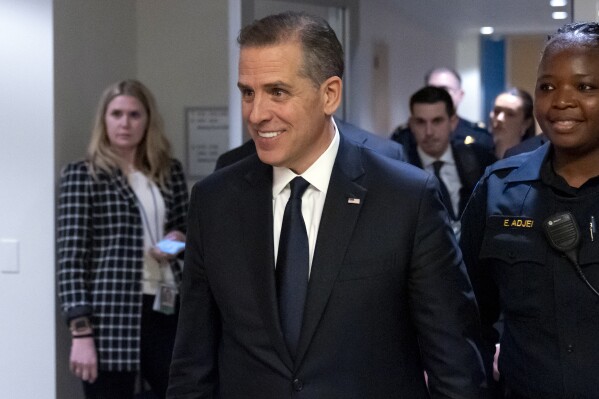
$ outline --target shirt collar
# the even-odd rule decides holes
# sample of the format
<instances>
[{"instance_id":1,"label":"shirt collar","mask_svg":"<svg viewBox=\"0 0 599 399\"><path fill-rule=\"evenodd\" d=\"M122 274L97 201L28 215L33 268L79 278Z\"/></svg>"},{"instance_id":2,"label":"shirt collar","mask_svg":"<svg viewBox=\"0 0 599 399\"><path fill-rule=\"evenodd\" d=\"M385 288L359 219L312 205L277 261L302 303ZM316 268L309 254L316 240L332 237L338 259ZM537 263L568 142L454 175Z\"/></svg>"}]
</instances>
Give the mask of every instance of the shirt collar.
<instances>
[{"instance_id":1,"label":"shirt collar","mask_svg":"<svg viewBox=\"0 0 599 399\"><path fill-rule=\"evenodd\" d=\"M434 162L440 160L445 164L454 165L455 163L453 155L450 144L444 152L439 158L434 158L427 154L418 146L417 151L421 161L423 169L430 167Z\"/></svg>"},{"instance_id":2,"label":"shirt collar","mask_svg":"<svg viewBox=\"0 0 599 399\"><path fill-rule=\"evenodd\" d=\"M331 119L335 133L332 141L327 149L301 176L313 186L321 192L326 193L332 172L333 167L338 151L340 141L338 129L333 117ZM291 180L297 176L294 172L287 168L273 166L273 183L272 190L273 198L279 195L284 188L288 185Z\"/></svg>"},{"instance_id":3,"label":"shirt collar","mask_svg":"<svg viewBox=\"0 0 599 399\"><path fill-rule=\"evenodd\" d=\"M553 166L554 152L549 152L542 163L540 171L540 178L543 183L562 195L571 197L575 197L583 195L596 193L599 186L599 176L596 176L589 179L579 187L577 188L570 186L564 178L556 173Z\"/></svg>"}]
</instances>

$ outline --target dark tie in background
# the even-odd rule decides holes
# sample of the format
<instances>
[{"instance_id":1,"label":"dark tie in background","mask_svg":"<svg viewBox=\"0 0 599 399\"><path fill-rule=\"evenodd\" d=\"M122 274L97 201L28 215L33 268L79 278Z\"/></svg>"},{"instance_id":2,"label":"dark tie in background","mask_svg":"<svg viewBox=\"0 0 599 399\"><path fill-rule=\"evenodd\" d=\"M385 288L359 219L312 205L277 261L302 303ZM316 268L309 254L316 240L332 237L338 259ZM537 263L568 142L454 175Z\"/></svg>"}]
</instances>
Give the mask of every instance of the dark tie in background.
<instances>
[{"instance_id":1,"label":"dark tie in background","mask_svg":"<svg viewBox=\"0 0 599 399\"><path fill-rule=\"evenodd\" d=\"M290 182L291 194L285 208L282 225L276 267L277 292L282 330L289 350L293 357L295 356L301 328L309 277L309 249L307 233L301 210L302 204L302 195L310 184L299 175Z\"/></svg>"},{"instance_id":2,"label":"dark tie in background","mask_svg":"<svg viewBox=\"0 0 599 399\"><path fill-rule=\"evenodd\" d=\"M450 195L447 188L440 175L440 171L444 163L443 161L438 160L433 162L434 173L440 183L440 187L442 196L442 200L452 220L456 220Z\"/></svg>"}]
</instances>

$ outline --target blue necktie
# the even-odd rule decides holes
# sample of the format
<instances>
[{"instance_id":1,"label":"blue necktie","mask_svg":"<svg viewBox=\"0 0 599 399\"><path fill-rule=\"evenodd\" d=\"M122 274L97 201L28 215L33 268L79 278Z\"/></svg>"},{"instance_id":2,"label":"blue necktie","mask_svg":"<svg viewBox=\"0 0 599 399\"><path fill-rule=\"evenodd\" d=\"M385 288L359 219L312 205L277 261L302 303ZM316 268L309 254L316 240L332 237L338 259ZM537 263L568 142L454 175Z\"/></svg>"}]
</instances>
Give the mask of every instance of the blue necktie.
<instances>
[{"instance_id":1,"label":"blue necktie","mask_svg":"<svg viewBox=\"0 0 599 399\"><path fill-rule=\"evenodd\" d=\"M299 175L290 182L291 194L285 208L280 238L276 269L277 294L282 331L291 355L295 357L300 334L309 278L309 250L307 233L301 210L302 204L301 196L310 184Z\"/></svg>"},{"instance_id":2,"label":"blue necktie","mask_svg":"<svg viewBox=\"0 0 599 399\"><path fill-rule=\"evenodd\" d=\"M450 195L446 186L440 175L440 171L444 163L443 161L438 160L433 162L434 173L438 180L440 185L442 200L444 204L447 209L449 215L452 220L457 220L456 216L455 216L453 207Z\"/></svg>"}]
</instances>

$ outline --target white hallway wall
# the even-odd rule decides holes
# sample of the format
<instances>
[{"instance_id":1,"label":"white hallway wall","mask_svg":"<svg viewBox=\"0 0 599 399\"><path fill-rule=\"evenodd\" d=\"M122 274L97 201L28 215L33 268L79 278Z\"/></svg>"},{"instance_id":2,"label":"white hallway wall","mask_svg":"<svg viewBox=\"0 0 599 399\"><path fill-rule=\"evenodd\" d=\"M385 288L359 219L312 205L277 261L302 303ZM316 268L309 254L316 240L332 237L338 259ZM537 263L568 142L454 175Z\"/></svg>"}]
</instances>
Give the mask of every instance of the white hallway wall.
<instances>
[{"instance_id":1,"label":"white hallway wall","mask_svg":"<svg viewBox=\"0 0 599 399\"><path fill-rule=\"evenodd\" d=\"M55 302L54 277L54 153L52 0L0 0L0 146L0 240L18 240L18 253L8 244L0 242L0 316L2 323L0 335L0 396L13 399L54 398L55 378L54 306ZM5 273L6 268L16 260L19 268L18 273Z\"/></svg>"}]
</instances>

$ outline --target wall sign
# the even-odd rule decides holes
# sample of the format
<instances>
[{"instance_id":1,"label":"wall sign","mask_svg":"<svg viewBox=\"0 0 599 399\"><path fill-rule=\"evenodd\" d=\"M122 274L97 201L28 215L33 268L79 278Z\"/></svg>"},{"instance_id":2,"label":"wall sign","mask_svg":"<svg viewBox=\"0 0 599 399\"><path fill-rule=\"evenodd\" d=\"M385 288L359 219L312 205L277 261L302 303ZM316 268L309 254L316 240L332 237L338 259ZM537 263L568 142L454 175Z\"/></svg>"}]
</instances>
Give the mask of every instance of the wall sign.
<instances>
[{"instance_id":1,"label":"wall sign","mask_svg":"<svg viewBox=\"0 0 599 399\"><path fill-rule=\"evenodd\" d=\"M213 172L217 157L228 149L229 133L228 131L229 125L228 107L186 107L185 110L187 141L187 172L188 178L202 179Z\"/></svg>"}]
</instances>

